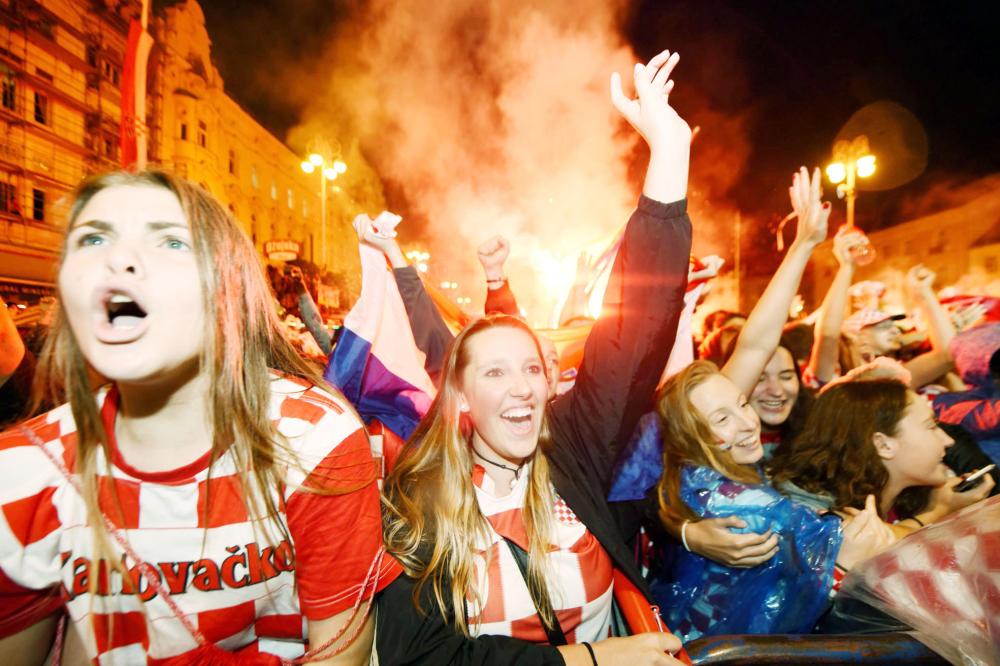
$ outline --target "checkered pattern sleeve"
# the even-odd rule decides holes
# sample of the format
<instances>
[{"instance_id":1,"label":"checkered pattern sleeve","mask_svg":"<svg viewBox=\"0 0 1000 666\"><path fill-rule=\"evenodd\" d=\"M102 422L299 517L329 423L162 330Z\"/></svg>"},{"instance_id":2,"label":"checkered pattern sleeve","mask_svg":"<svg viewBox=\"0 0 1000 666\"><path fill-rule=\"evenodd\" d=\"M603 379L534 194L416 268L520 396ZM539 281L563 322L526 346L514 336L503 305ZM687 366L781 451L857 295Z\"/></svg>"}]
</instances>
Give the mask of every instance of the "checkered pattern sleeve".
<instances>
[{"instance_id":1,"label":"checkered pattern sleeve","mask_svg":"<svg viewBox=\"0 0 1000 666\"><path fill-rule=\"evenodd\" d=\"M314 387L295 399L284 399L280 409L279 431L293 435L308 424L307 433L297 439L297 452L302 468L291 470L285 499L288 528L294 544L299 602L304 616L313 620L325 619L351 607L358 595L370 566L382 544L376 465L365 430L353 411L331 395ZM381 589L400 572L393 558L384 558L377 588Z\"/></svg>"},{"instance_id":2,"label":"checkered pattern sleeve","mask_svg":"<svg viewBox=\"0 0 1000 666\"><path fill-rule=\"evenodd\" d=\"M29 626L54 611L63 602L55 591L60 582L59 530L62 521L53 499L66 491L62 477L45 456L18 430L11 430L0 435L0 636L9 635ZM65 433L68 408L60 408L24 424L39 436L54 453L65 457L69 448L71 452L74 435L72 427Z\"/></svg>"}]
</instances>

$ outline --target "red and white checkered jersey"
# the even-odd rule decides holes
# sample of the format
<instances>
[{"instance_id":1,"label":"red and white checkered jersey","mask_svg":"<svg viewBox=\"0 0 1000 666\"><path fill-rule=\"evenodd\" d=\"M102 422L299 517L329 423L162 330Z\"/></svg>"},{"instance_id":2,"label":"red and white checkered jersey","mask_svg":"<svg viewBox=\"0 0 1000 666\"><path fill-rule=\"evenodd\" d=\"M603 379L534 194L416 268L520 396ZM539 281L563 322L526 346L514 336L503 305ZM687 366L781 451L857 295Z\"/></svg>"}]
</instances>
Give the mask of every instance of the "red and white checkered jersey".
<instances>
[{"instance_id":1,"label":"red and white checkered jersey","mask_svg":"<svg viewBox=\"0 0 1000 666\"><path fill-rule=\"evenodd\" d=\"M478 602L470 597L468 604L469 628L473 635L505 635L536 643L547 643L548 639L518 565L503 538L509 539L527 551L529 547L522 511L526 497L530 469L525 468L509 494L498 498L492 481L481 466L475 465L473 473L476 495L481 510L491 526L490 541L476 556ZM609 636L613 593L613 563L598 541L554 491L555 534L546 564L548 592L561 627L569 643L598 641Z\"/></svg>"},{"instance_id":2,"label":"red and white checkered jersey","mask_svg":"<svg viewBox=\"0 0 1000 666\"><path fill-rule=\"evenodd\" d=\"M363 425L342 398L291 378L273 378L269 413L299 463L286 466L282 487L268 489L279 511L278 520L250 520L245 496L256 490L242 482L230 450L210 465L210 454L172 471L152 473L136 470L121 457L113 437L118 399L114 389L97 393L112 455L109 468L102 452L97 461L103 512L120 528L138 555L150 564L176 603L206 637L224 649L298 656L305 650L307 619L324 619L351 608L382 542L375 464ZM0 635L10 634L38 620L46 604L30 597L58 589L94 663L154 663L196 648L195 641L163 600L133 568L130 582L117 572L100 576L95 594L89 593L90 577L94 575L92 534L83 499L41 450L16 429L0 435ZM71 471L76 455L76 429L68 404L25 423ZM379 590L399 574L394 559L383 558ZM110 493L113 488L121 503L120 513ZM335 494L312 492L303 488L333 490Z\"/></svg>"}]
</instances>

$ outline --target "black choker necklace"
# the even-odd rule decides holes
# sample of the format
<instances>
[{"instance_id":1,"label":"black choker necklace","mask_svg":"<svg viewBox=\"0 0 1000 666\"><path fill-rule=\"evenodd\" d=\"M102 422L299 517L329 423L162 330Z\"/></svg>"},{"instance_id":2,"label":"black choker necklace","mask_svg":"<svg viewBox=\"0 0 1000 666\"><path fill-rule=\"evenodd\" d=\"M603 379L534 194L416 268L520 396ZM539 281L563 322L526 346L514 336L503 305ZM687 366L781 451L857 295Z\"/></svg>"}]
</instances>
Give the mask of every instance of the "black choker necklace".
<instances>
[{"instance_id":1,"label":"black choker necklace","mask_svg":"<svg viewBox=\"0 0 1000 666\"><path fill-rule=\"evenodd\" d=\"M519 479L520 472L523 469L524 463L515 468L515 467L510 466L495 462L486 458L480 454L473 448L474 455L483 461L494 466L514 473L514 478L510 483L511 490Z\"/></svg>"}]
</instances>

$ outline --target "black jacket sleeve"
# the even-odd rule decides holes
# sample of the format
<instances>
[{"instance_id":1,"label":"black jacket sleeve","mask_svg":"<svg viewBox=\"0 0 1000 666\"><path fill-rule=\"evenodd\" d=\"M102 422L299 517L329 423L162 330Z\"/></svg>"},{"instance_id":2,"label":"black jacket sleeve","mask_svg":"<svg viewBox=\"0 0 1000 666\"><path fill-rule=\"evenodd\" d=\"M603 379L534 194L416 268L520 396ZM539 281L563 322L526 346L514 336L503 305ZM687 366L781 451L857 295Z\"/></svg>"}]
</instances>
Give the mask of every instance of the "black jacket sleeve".
<instances>
[{"instance_id":1,"label":"black jacket sleeve","mask_svg":"<svg viewBox=\"0 0 1000 666\"><path fill-rule=\"evenodd\" d=\"M410 266L393 270L397 286L405 306L415 342L418 348L425 353L425 369L436 384L449 346L454 338L426 290L415 268Z\"/></svg>"},{"instance_id":2,"label":"black jacket sleeve","mask_svg":"<svg viewBox=\"0 0 1000 666\"><path fill-rule=\"evenodd\" d=\"M487 291L484 309L486 315L497 314L504 314L514 316L520 316L520 311L515 297L509 286L509 282L505 280L502 286L496 289L491 289L487 288Z\"/></svg>"},{"instance_id":3,"label":"black jacket sleeve","mask_svg":"<svg viewBox=\"0 0 1000 666\"><path fill-rule=\"evenodd\" d=\"M425 664L430 665L450 664L457 666L489 665L502 666L562 666L566 663L556 648L527 642L506 636L485 635L474 638L468 638L457 632L438 610L428 584L421 591L421 611L416 608L413 601L414 580L403 574L380 593L376 600L376 619L377 625L375 646L380 664L388 666Z\"/></svg>"},{"instance_id":4,"label":"black jacket sleeve","mask_svg":"<svg viewBox=\"0 0 1000 666\"><path fill-rule=\"evenodd\" d=\"M673 345L683 304L691 244L691 225L686 212L686 200L665 204L643 196L629 221L609 279L601 316L588 337L576 383L571 391L554 401L549 413L555 455L570 456L579 464L595 471L605 497L618 451L627 442L641 415L650 409L653 395Z\"/></svg>"}]
</instances>

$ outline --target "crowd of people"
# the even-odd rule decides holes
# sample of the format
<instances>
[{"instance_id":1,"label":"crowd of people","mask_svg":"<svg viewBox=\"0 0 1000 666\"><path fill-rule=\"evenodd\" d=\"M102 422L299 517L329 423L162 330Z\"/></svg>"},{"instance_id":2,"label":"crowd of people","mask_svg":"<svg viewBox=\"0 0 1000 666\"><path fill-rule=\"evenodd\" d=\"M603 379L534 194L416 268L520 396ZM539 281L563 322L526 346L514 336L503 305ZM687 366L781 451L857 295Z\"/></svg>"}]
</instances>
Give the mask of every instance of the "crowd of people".
<instances>
[{"instance_id":1,"label":"crowd of people","mask_svg":"<svg viewBox=\"0 0 1000 666\"><path fill-rule=\"evenodd\" d=\"M4 308L0 315L0 516L0 653L8 663L298 664L682 664L684 643L719 634L847 633L872 626L838 592L851 570L918 532L984 503L996 490L996 472L968 477L1000 459L1000 326L980 304L949 311L936 296L932 271L918 265L906 278L920 320L874 298L851 308L858 231L842 228L833 239L839 268L817 312L790 317L804 270L830 231L818 170L795 172L788 194L797 223L795 239L751 312L709 312L696 341L693 322L704 288L722 267L719 258L694 259L686 199L692 130L670 105L678 54L665 51L633 70L635 97L627 97L618 74L611 77L611 102L650 148L643 188L611 269L601 315L588 334L579 366L567 370L555 343L525 324L503 270L511 244L492 237L478 249L487 289L486 312L454 335L399 247L390 215L355 220L360 248L381 262L406 313L393 341L401 355L411 349L426 375L425 402L390 394L390 414L371 410L372 396L397 385L368 375L347 387L338 359L346 333L327 329L300 268L267 277L250 242L230 213L200 187L161 171L116 172L89 179L76 192L58 274L58 302L44 338L26 344Z\"/></svg>"}]
</instances>

